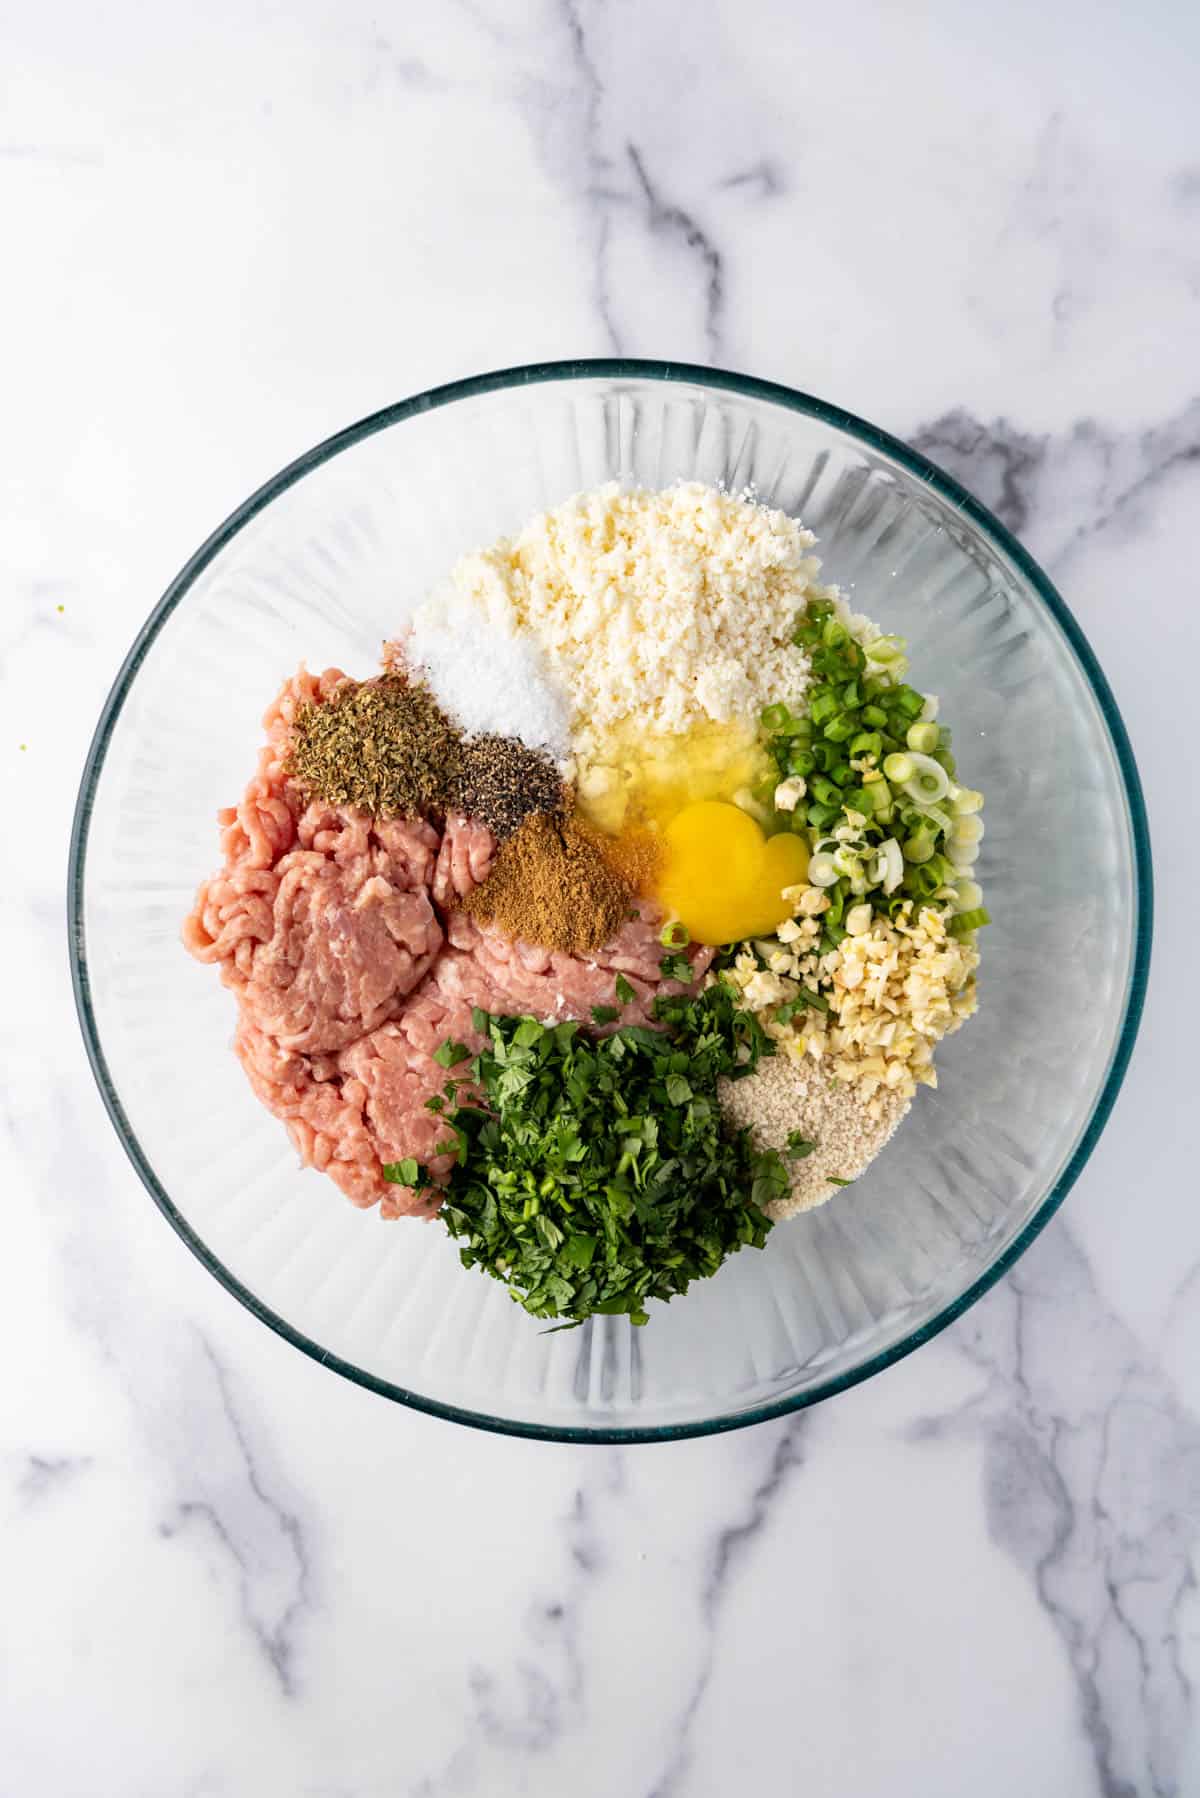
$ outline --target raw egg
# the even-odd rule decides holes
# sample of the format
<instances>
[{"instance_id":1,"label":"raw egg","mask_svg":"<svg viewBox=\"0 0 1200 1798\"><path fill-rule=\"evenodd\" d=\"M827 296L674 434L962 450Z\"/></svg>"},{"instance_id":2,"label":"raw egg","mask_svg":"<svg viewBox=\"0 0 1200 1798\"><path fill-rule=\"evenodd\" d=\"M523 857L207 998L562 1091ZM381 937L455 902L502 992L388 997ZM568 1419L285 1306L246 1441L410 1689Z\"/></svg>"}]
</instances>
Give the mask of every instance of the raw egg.
<instances>
[{"instance_id":1,"label":"raw egg","mask_svg":"<svg viewBox=\"0 0 1200 1798\"><path fill-rule=\"evenodd\" d=\"M708 799L729 799L741 789L753 787L770 773L753 729L742 722L699 722L679 734L651 734L630 720L599 736L589 731L577 747L579 808L586 820L608 834L647 828L659 830L687 805Z\"/></svg>"},{"instance_id":2,"label":"raw egg","mask_svg":"<svg viewBox=\"0 0 1200 1798\"><path fill-rule=\"evenodd\" d=\"M805 839L789 832L768 838L755 820L733 803L708 800L686 806L667 825L663 833L665 854L657 885L659 901L685 924L692 940L717 946L771 933L792 913L791 903L781 897L783 889L805 882L810 854Z\"/></svg>"}]
</instances>

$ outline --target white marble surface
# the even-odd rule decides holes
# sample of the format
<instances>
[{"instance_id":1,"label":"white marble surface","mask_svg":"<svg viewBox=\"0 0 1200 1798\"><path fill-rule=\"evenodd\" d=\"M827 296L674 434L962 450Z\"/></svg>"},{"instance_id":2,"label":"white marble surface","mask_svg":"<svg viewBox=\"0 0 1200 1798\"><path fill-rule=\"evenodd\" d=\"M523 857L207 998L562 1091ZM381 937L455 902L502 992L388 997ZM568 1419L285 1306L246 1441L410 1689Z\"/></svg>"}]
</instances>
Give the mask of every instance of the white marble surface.
<instances>
[{"instance_id":1,"label":"white marble surface","mask_svg":"<svg viewBox=\"0 0 1200 1798\"><path fill-rule=\"evenodd\" d=\"M1190 1018L1196 1014L1196 515L1200 494L1200 149L1194 100L1199 15L1176 0L1141 5L770 4L477 0L457 4L83 5L0 9L0 319L5 347L0 440L0 700L5 814L3 1037L0 1473L0 1790L5 1798L579 1794L711 1798L753 1789L862 1798L1199 1793L1200 1234ZM126 1164L91 1088L71 1008L62 916L69 811L92 722L126 645L167 580L214 523L296 451L380 403L485 366L614 350L713 361L807 387L910 437L975 487L1049 565L1108 668L1138 749L1157 839L1157 951L1141 1044L1111 1123L1064 1212L1006 1281L941 1339L876 1381L793 1421L675 1448L581 1450L484 1437L391 1407L314 1366L242 1312L174 1239Z\"/></svg>"}]
</instances>

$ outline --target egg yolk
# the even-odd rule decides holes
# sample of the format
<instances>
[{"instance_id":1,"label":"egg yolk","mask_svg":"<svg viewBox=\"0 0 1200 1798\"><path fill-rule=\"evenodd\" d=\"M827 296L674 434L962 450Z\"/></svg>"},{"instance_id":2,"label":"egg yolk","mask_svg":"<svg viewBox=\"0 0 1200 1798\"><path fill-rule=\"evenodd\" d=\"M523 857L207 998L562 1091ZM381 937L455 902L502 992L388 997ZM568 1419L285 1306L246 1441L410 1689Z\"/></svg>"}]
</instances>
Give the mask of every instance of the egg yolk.
<instances>
[{"instance_id":1,"label":"egg yolk","mask_svg":"<svg viewBox=\"0 0 1200 1798\"><path fill-rule=\"evenodd\" d=\"M686 806L668 823L663 833L664 859L657 883L657 897L686 927L692 940L716 946L772 933L792 912L791 903L782 897L783 889L805 882L809 858L808 844L799 835L784 833L768 838L754 819L732 803L708 800Z\"/></svg>"}]
</instances>

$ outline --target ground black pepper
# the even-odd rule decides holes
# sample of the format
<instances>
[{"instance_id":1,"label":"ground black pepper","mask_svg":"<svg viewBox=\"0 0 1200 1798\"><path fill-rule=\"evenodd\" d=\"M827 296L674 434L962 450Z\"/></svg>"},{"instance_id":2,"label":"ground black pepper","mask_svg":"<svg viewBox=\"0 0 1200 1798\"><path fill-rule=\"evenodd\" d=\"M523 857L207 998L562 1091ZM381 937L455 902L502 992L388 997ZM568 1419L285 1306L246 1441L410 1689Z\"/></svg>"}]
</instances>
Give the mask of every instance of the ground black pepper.
<instances>
[{"instance_id":1,"label":"ground black pepper","mask_svg":"<svg viewBox=\"0 0 1200 1798\"><path fill-rule=\"evenodd\" d=\"M549 757L532 750L518 740L494 735L482 735L462 742L463 759L459 788L459 807L466 815L483 819L501 841L511 836L528 816L535 813L561 815L564 808L564 787L556 766Z\"/></svg>"}]
</instances>

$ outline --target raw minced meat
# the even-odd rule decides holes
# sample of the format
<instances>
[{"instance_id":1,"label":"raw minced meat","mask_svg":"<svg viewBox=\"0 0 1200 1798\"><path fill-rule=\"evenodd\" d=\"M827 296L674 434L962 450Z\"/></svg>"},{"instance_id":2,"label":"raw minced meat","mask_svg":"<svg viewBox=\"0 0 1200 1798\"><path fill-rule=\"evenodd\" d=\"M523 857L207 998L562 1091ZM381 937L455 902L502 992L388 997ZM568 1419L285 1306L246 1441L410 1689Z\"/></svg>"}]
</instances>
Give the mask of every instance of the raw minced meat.
<instances>
[{"instance_id":1,"label":"raw minced meat","mask_svg":"<svg viewBox=\"0 0 1200 1798\"><path fill-rule=\"evenodd\" d=\"M449 1038L475 1053L484 1045L472 1022L473 1010L591 1024L592 1007L614 1004L616 976L623 974L635 996L621 1010L621 1023L650 1023L655 996L693 990L711 960L712 950L693 948L691 986L660 978L659 912L644 902L610 942L589 956L573 956L514 941L457 908L489 874L497 843L483 824L453 815L441 832L422 820L375 821L350 808L309 802L286 771L289 726L298 703L326 698L345 677L335 668L316 678L303 671L286 685L266 714L267 743L241 805L221 813L225 865L200 891L182 934L198 960L218 964L240 1007L234 1046L257 1097L287 1126L304 1164L325 1171L357 1206L381 1205L382 1216L432 1215L441 1203L439 1187L413 1189L388 1182L383 1166L411 1157L442 1182L452 1167L445 1124L427 1105L450 1077L433 1054Z\"/></svg>"}]
</instances>

